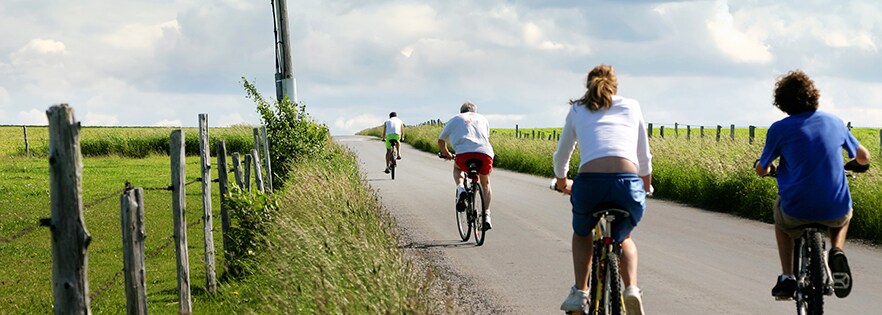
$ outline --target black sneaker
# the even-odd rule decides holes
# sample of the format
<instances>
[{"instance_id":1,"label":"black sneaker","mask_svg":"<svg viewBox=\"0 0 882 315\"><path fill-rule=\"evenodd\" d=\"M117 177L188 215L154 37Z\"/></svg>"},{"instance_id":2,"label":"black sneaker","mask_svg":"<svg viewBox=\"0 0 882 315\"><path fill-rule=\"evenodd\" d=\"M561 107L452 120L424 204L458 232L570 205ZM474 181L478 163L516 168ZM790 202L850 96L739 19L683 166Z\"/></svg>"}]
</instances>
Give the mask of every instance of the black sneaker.
<instances>
[{"instance_id":1,"label":"black sneaker","mask_svg":"<svg viewBox=\"0 0 882 315\"><path fill-rule=\"evenodd\" d=\"M387 167L384 171L384 173L389 174L390 173L390 169Z\"/></svg>"},{"instance_id":2,"label":"black sneaker","mask_svg":"<svg viewBox=\"0 0 882 315\"><path fill-rule=\"evenodd\" d=\"M795 291L797 287L797 283L795 279L783 276L779 276L777 283L770 293L778 300L788 300L793 298Z\"/></svg>"},{"instance_id":3,"label":"black sneaker","mask_svg":"<svg viewBox=\"0 0 882 315\"><path fill-rule=\"evenodd\" d=\"M838 298L844 298L849 295L852 287L852 277L846 256L841 249L834 247L830 249L828 256L828 262L832 276L834 293Z\"/></svg>"},{"instance_id":4,"label":"black sneaker","mask_svg":"<svg viewBox=\"0 0 882 315\"><path fill-rule=\"evenodd\" d=\"M402 158L401 154L400 156L399 154L396 158L397 160L401 160Z\"/></svg>"}]
</instances>

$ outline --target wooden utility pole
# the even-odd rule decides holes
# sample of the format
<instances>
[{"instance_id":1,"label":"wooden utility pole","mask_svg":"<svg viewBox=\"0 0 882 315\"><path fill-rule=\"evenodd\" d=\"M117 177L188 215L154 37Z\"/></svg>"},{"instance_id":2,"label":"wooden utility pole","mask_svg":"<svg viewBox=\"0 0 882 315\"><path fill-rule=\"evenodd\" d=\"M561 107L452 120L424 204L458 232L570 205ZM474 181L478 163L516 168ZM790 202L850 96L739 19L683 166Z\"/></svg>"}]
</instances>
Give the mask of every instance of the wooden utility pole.
<instances>
[{"instance_id":1,"label":"wooden utility pole","mask_svg":"<svg viewBox=\"0 0 882 315\"><path fill-rule=\"evenodd\" d=\"M276 75L275 73L277 99L281 101L284 97L288 97L292 102L297 102L296 81L294 74L291 55L290 42L288 27L287 0L270 0L273 6L274 18L274 28L276 60Z\"/></svg>"},{"instance_id":2,"label":"wooden utility pole","mask_svg":"<svg viewBox=\"0 0 882 315\"><path fill-rule=\"evenodd\" d=\"M80 123L75 121L72 108L65 104L51 106L47 112L49 127L49 182L51 215L50 224L51 228L54 306L55 314L91 314L88 292L88 248L91 238L84 224L82 196L82 159L79 141Z\"/></svg>"}]
</instances>

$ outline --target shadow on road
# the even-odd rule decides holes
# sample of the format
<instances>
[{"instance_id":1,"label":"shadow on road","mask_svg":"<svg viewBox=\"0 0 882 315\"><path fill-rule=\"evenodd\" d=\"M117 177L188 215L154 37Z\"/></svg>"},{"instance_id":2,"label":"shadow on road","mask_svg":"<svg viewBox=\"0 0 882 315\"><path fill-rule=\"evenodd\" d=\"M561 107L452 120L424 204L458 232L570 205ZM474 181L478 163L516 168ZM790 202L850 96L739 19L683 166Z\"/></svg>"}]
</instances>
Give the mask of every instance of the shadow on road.
<instances>
[{"instance_id":1,"label":"shadow on road","mask_svg":"<svg viewBox=\"0 0 882 315\"><path fill-rule=\"evenodd\" d=\"M399 248L418 249L445 248L455 248L476 247L474 242L464 242L456 240L438 240L440 241L420 242L411 242L411 243L399 246Z\"/></svg>"}]
</instances>

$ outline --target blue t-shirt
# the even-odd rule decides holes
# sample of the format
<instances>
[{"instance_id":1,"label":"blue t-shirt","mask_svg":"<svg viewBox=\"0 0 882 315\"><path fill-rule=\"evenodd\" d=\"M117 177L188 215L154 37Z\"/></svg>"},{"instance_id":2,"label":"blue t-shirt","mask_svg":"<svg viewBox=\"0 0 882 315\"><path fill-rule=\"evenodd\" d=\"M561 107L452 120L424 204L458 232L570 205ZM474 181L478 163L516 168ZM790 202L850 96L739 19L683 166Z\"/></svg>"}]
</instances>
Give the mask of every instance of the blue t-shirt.
<instances>
[{"instance_id":1,"label":"blue t-shirt","mask_svg":"<svg viewBox=\"0 0 882 315\"><path fill-rule=\"evenodd\" d=\"M854 158L859 143L840 119L830 114L819 111L814 111L792 115L774 123L769 129L766 138L766 143L759 161L763 167L768 167L775 159L780 157L780 162L777 168L777 180L782 210L785 214L804 220L829 220L839 218L847 214L852 207L852 201L846 179L841 149L846 151L849 158Z\"/></svg>"}]
</instances>

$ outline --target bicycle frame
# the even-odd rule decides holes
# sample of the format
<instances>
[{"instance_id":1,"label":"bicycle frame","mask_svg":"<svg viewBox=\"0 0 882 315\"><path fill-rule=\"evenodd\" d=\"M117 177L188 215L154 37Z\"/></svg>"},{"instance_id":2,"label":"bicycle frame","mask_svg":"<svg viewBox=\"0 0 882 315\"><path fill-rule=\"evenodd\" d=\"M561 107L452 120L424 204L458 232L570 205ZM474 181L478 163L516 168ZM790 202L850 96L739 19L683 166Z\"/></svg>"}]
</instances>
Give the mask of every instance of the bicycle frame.
<instances>
[{"instance_id":1,"label":"bicycle frame","mask_svg":"<svg viewBox=\"0 0 882 315\"><path fill-rule=\"evenodd\" d=\"M624 304L620 274L618 270L612 270L618 268L618 256L621 251L621 243L616 241L611 234L612 222L617 219L617 215L623 218L628 216L628 212L620 209L611 208L595 213L599 218L598 223L594 230L594 254L592 268L590 276L591 287L590 289L591 297L588 305L590 314L620 314L624 308Z\"/></svg>"}]
</instances>

